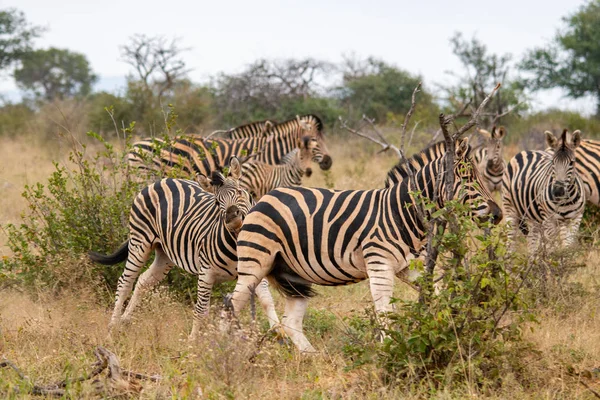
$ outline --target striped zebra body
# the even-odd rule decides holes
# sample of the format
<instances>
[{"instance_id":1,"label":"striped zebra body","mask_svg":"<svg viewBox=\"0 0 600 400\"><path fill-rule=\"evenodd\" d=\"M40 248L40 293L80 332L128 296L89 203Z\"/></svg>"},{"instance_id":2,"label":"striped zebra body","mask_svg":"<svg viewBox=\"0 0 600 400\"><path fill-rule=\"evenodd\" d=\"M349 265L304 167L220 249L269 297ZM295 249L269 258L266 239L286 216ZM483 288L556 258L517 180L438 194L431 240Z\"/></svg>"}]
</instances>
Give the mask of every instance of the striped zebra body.
<instances>
[{"instance_id":1,"label":"striped zebra body","mask_svg":"<svg viewBox=\"0 0 600 400\"><path fill-rule=\"evenodd\" d=\"M317 117L310 115L300 119L290 120L276 125L270 130L271 134L259 137L250 137L243 139L206 139L195 136L179 137L169 142L159 138L149 138L134 143L132 151L128 155L128 164L132 167L151 171L168 172L176 168L191 176L198 175L210 176L211 171L221 170L227 161L233 156L240 156L258 153L255 159L270 164L278 164L284 156L294 149L303 137L308 136L317 140L320 150L319 157L315 157L312 161L319 163L321 169L327 170L331 167L332 161L327 151L322 130L322 123Z\"/></svg>"},{"instance_id":2,"label":"striped zebra body","mask_svg":"<svg viewBox=\"0 0 600 400\"><path fill-rule=\"evenodd\" d=\"M251 137L255 137L268 136L270 128L277 124L277 121L271 120L263 120L261 121L256 121L249 123L230 129L225 132L225 136L230 139L241 139Z\"/></svg>"},{"instance_id":3,"label":"striped zebra body","mask_svg":"<svg viewBox=\"0 0 600 400\"><path fill-rule=\"evenodd\" d=\"M509 238L509 248L513 247L518 228L528 237L528 246L530 255L536 254L542 244L541 237L548 237L553 243L558 235L563 245L567 246L574 243L585 205L586 194L583 182L577 173L575 151L581 140L579 131L574 132L571 139L565 130L558 140L551 132L546 132L546 138L553 152L541 151L523 151L510 160L503 178L503 202L508 224L510 225Z\"/></svg>"},{"instance_id":4,"label":"striped zebra body","mask_svg":"<svg viewBox=\"0 0 600 400\"><path fill-rule=\"evenodd\" d=\"M145 292L160 282L175 264L187 272L198 276L198 287L197 300L194 310L194 320L191 337L197 336L202 318L208 313L212 287L214 283L235 279L237 275L236 237L242 222L252 204L248 193L239 187L240 164L235 160L231 163L232 177L224 178L221 173L215 172L211 181L204 177L200 184L193 181L167 178L157 182L142 190L135 199L130 214L130 233L128 241L114 255L108 256L90 252L92 260L105 264L115 264L126 259L126 267L119 280L114 311L111 320L111 326L130 320L133 311L140 302ZM272 324L279 323L266 281L257 287L256 292ZM151 266L139 277L132 298L123 314L122 309L125 301L132 289L135 281L154 251L155 259Z\"/></svg>"},{"instance_id":5,"label":"striped zebra body","mask_svg":"<svg viewBox=\"0 0 600 400\"><path fill-rule=\"evenodd\" d=\"M506 164L502 156L502 140L505 135L505 129L501 126L497 131L494 125L486 144L472 149L472 154L478 169L482 181L490 192L501 191L502 179ZM433 161L443 157L446 151L446 145L444 141L435 143L411 158L410 163L411 167L414 172L429 164ZM404 162L402 161L398 164L400 168L392 169L388 174L385 184L386 188L404 179L400 171L404 171Z\"/></svg>"},{"instance_id":6,"label":"striped zebra body","mask_svg":"<svg viewBox=\"0 0 600 400\"><path fill-rule=\"evenodd\" d=\"M311 172L310 163L315 151L319 151L317 141L308 137L304 137L302 141L298 144L299 148L294 149L283 158L281 164L276 165L272 165L259 161L251 160L242 164L242 174L240 180L240 185L250 193L256 201L270 191L278 187L284 187L297 186L301 185L301 180L305 173L305 171Z\"/></svg>"},{"instance_id":7,"label":"striped zebra body","mask_svg":"<svg viewBox=\"0 0 600 400\"><path fill-rule=\"evenodd\" d=\"M336 190L300 188L279 188L264 196L249 213L238 236L238 267L239 279L232 300L234 312L239 312L248 302L252 288L266 277L279 288L286 300L283 327L300 351L315 351L302 332L302 321L313 284L336 286L358 282L369 278L376 311L383 312L391 310L390 300L395 276L414 279L408 268L409 261L418 256L425 243L425 229L417 214L412 193L415 186L404 180L385 189L373 190ZM491 213L497 220L501 219L501 210L493 201L490 194L479 183L479 177L469 153L467 138L457 144L456 162L454 169L456 180L453 189L453 197L469 203L475 216L487 218ZM435 193L442 193L436 201L443 207L444 178L442 173L445 156L433 162L432 168L423 168L416 172L413 184L431 200ZM473 168L464 167L464 162Z\"/></svg>"}]
</instances>

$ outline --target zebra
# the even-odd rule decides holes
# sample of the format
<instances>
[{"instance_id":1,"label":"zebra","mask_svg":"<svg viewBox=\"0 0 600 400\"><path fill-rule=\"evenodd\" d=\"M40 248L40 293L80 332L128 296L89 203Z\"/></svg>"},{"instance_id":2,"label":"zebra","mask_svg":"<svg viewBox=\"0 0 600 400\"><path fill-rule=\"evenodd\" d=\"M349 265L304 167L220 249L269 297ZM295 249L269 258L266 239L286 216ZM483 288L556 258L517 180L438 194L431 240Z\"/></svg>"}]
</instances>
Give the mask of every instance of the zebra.
<instances>
[{"instance_id":1,"label":"zebra","mask_svg":"<svg viewBox=\"0 0 600 400\"><path fill-rule=\"evenodd\" d=\"M479 171L480 176L490 192L499 191L503 172L506 164L502 157L502 139L505 135L506 131L504 127L500 127L497 132L494 126L486 145L477 147L472 150L472 154ZM431 145L409 160L413 173L435 160L443 157L446 151L446 145L444 141L440 141ZM404 161L398 162L399 168L392 169L387 175L385 183L385 187L389 187L400 182L406 176L402 176L405 171L403 167ZM490 160L489 154L493 154Z\"/></svg>"},{"instance_id":2,"label":"zebra","mask_svg":"<svg viewBox=\"0 0 600 400\"><path fill-rule=\"evenodd\" d=\"M238 185L242 167L235 156L230 163L230 174L226 179L221 172L214 171L210 180L203 176L198 178L198 182L169 178L160 180L142 190L136 197L131 209L129 221L130 234L128 239L113 255L105 255L90 251L89 257L94 261L108 266L127 260L125 269L118 283L115 305L109 327L113 327L120 323L129 321L135 308L140 302L145 292L160 282L175 264L187 272L198 276L197 299L194 310L193 325L190 340L197 337L203 317L208 313L213 283L235 279L237 275L236 236L252 204L250 195ZM267 282L263 281L255 290L272 326L279 323ZM154 250L155 256L154 262L139 278L129 304L122 315L122 308L141 270L145 266Z\"/></svg>"},{"instance_id":3,"label":"zebra","mask_svg":"<svg viewBox=\"0 0 600 400\"><path fill-rule=\"evenodd\" d=\"M240 312L248 302L252 289L265 277L280 290L285 299L285 313L282 321L283 329L300 351L313 353L314 349L302 331L302 320L307 309L308 299L313 295L312 284L335 286L355 283L369 278L371 291L377 313L392 310L391 300L394 275L414 280L417 272L408 270L409 261L418 256L426 241L424 223L419 218L412 195L415 187L430 199L436 198L436 205L443 208L446 189L444 171L445 155L426 168L419 169L413 178L408 178L385 189L365 190L335 190L303 188L278 188L264 196L252 209L246 218L238 237L238 281L232 299L233 314ZM502 212L481 181L470 152L467 137L457 142L455 164L453 169L455 180L451 197L469 205L473 216L486 219L491 217L496 224L502 219Z\"/></svg>"},{"instance_id":4,"label":"zebra","mask_svg":"<svg viewBox=\"0 0 600 400\"><path fill-rule=\"evenodd\" d=\"M250 137L243 139L207 139L191 136L184 136L175 138L171 141L158 138L147 138L133 144L127 160L130 167L153 171L162 171L167 172L173 169L179 169L190 176L199 175L209 176L211 171L222 169L225 161L229 160L231 156L238 156L249 155L260 151L255 159L270 164L276 164L295 147L300 139L305 136L313 137L317 140L320 150L313 159L324 170L331 169L332 159L328 153L322 129L322 122L315 115L308 115L301 118L293 119L278 124L270 129L271 134L259 137Z\"/></svg>"},{"instance_id":5,"label":"zebra","mask_svg":"<svg viewBox=\"0 0 600 400\"><path fill-rule=\"evenodd\" d=\"M514 241L518 229L527 236L529 253L532 257L540 248L542 235L552 238L558 234L563 246L568 246L574 243L583 213L586 197L585 188L576 168L577 162L575 151L581 143L581 137L579 129L571 134L565 129L558 139L550 131L545 132L547 144L554 151L523 151L511 158L503 177L503 204L509 226L509 248L514 248Z\"/></svg>"},{"instance_id":6,"label":"zebra","mask_svg":"<svg viewBox=\"0 0 600 400\"><path fill-rule=\"evenodd\" d=\"M503 139L506 135L506 127L500 126L497 130L495 124L489 133L484 130L479 130L488 136L485 144L474 148L473 156L477 165L482 179L490 192L500 192L502 188L502 177L506 167L506 163L503 158Z\"/></svg>"},{"instance_id":7,"label":"zebra","mask_svg":"<svg viewBox=\"0 0 600 400\"><path fill-rule=\"evenodd\" d=\"M278 187L300 186L303 174L309 176L312 172L310 166L310 162L316 152L320 151L316 139L305 136L298 144L298 148L294 149L281 160L281 164L275 165L271 165L260 161L252 160L243 163L240 181L240 185L248 191L252 196L254 200L258 200L268 192Z\"/></svg>"},{"instance_id":8,"label":"zebra","mask_svg":"<svg viewBox=\"0 0 600 400\"><path fill-rule=\"evenodd\" d=\"M586 201L600 207L600 141L588 139L582 139L580 145L575 149L576 163L576 169L578 174L582 180L586 191ZM552 151L551 147L550 149L546 149L546 151Z\"/></svg>"},{"instance_id":9,"label":"zebra","mask_svg":"<svg viewBox=\"0 0 600 400\"><path fill-rule=\"evenodd\" d=\"M274 120L262 120L260 121L256 121L249 123L230 129L225 132L226 137L230 139L241 139L249 137L255 137L268 136L271 128L278 123Z\"/></svg>"}]
</instances>

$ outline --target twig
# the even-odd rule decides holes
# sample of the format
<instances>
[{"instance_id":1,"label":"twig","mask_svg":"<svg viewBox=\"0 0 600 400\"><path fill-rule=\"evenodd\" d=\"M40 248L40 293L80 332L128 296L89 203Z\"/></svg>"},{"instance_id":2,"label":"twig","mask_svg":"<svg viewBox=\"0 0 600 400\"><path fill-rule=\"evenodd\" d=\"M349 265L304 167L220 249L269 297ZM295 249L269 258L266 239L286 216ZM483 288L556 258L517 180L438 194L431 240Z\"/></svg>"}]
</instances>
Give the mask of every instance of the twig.
<instances>
[{"instance_id":1,"label":"twig","mask_svg":"<svg viewBox=\"0 0 600 400\"><path fill-rule=\"evenodd\" d=\"M346 130L349 132L364 138L380 145L383 148L378 153L384 152L391 149L395 152L400 159L402 159L402 152L396 146L389 144L378 131L375 131L380 138L380 139L375 138L362 132L358 130L353 129L348 126L346 121L343 120L340 115L339 120L341 124L341 128ZM369 119L365 116L363 116L363 120L368 121L373 127L373 121Z\"/></svg>"},{"instance_id":2,"label":"twig","mask_svg":"<svg viewBox=\"0 0 600 400\"><path fill-rule=\"evenodd\" d=\"M46 385L38 385L33 383L14 363L9 360L4 359L0 361L0 368L8 367L14 370L22 381L28 382L31 387L29 393L35 395L54 396L61 397L65 395L65 388L70 384L77 382L83 382L91 379L101 374L104 370L108 369L108 377L111 382L111 388L115 389L139 392L141 388L133 382L123 379L122 375L140 380L148 380L156 382L162 379L159 375L150 376L135 372L122 370L119 365L116 355L103 347L97 347L94 351L97 361L92 365L96 367L92 372L81 377L73 379L65 379L54 384Z\"/></svg>"},{"instance_id":3,"label":"twig","mask_svg":"<svg viewBox=\"0 0 600 400\"><path fill-rule=\"evenodd\" d=\"M210 133L210 134L205 137L204 138L204 139L208 139L217 134L220 134L230 132L230 130L217 130Z\"/></svg>"},{"instance_id":4,"label":"twig","mask_svg":"<svg viewBox=\"0 0 600 400\"><path fill-rule=\"evenodd\" d=\"M471 116L470 120L457 131L452 139L456 140L461 137L464 133L470 129L475 125L480 114L487 104L491 99L499 88L502 86L498 82L494 89L489 93L476 110Z\"/></svg>"},{"instance_id":5,"label":"twig","mask_svg":"<svg viewBox=\"0 0 600 400\"><path fill-rule=\"evenodd\" d=\"M411 101L411 106L408 111L401 129L401 135L400 150L402 157L406 159L404 150L406 130L408 124L414 112L416 103L415 97L421 86L422 82L419 82L415 88L412 94ZM414 128L413 131L414 134Z\"/></svg>"}]
</instances>

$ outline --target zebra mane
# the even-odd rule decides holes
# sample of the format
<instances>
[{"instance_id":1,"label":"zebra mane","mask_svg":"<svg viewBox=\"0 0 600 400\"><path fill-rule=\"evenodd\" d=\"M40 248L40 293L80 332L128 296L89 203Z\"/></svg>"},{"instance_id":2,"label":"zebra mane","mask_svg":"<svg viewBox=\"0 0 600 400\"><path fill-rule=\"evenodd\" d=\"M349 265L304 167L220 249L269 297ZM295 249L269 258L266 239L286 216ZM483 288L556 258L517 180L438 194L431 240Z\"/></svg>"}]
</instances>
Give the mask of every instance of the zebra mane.
<instances>
[{"instance_id":1,"label":"zebra mane","mask_svg":"<svg viewBox=\"0 0 600 400\"><path fill-rule=\"evenodd\" d=\"M298 148L294 148L294 149L281 158L280 162L277 164L281 165L292 164L290 163L294 162L295 158L299 151L299 149Z\"/></svg>"},{"instance_id":2,"label":"zebra mane","mask_svg":"<svg viewBox=\"0 0 600 400\"><path fill-rule=\"evenodd\" d=\"M304 114L306 115L301 115L287 120L276 124L270 128L265 131L265 136L272 132L278 129L285 125L294 125L298 123L298 119L314 124L317 130L316 135L319 139L323 139L323 124L320 118L313 114Z\"/></svg>"},{"instance_id":3,"label":"zebra mane","mask_svg":"<svg viewBox=\"0 0 600 400\"><path fill-rule=\"evenodd\" d=\"M269 119L265 119L265 120L254 121L250 122L228 129L228 132L232 132L240 130L243 130L250 127L259 127L271 122L272 126L277 125L278 122L274 120Z\"/></svg>"}]
</instances>

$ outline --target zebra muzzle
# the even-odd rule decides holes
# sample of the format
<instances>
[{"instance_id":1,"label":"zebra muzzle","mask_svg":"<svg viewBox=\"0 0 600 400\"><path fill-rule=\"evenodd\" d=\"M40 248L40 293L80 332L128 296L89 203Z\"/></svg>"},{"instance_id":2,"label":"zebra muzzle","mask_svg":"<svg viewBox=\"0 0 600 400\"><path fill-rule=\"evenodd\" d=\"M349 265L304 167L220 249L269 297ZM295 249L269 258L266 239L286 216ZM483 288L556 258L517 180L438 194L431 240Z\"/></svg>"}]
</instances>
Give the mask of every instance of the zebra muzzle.
<instances>
[{"instance_id":1,"label":"zebra muzzle","mask_svg":"<svg viewBox=\"0 0 600 400\"><path fill-rule=\"evenodd\" d=\"M233 232L238 232L241 227L243 222L243 218L240 209L236 206L231 206L227 208L225 218L225 222L227 229Z\"/></svg>"},{"instance_id":2,"label":"zebra muzzle","mask_svg":"<svg viewBox=\"0 0 600 400\"><path fill-rule=\"evenodd\" d=\"M331 168L332 164L332 158L328 155L324 155L322 160L319 164L321 170L328 170Z\"/></svg>"},{"instance_id":3,"label":"zebra muzzle","mask_svg":"<svg viewBox=\"0 0 600 400\"><path fill-rule=\"evenodd\" d=\"M564 183L560 182L555 182L552 186L552 193L553 197L557 198L561 198L565 197L566 193L566 186Z\"/></svg>"}]
</instances>

